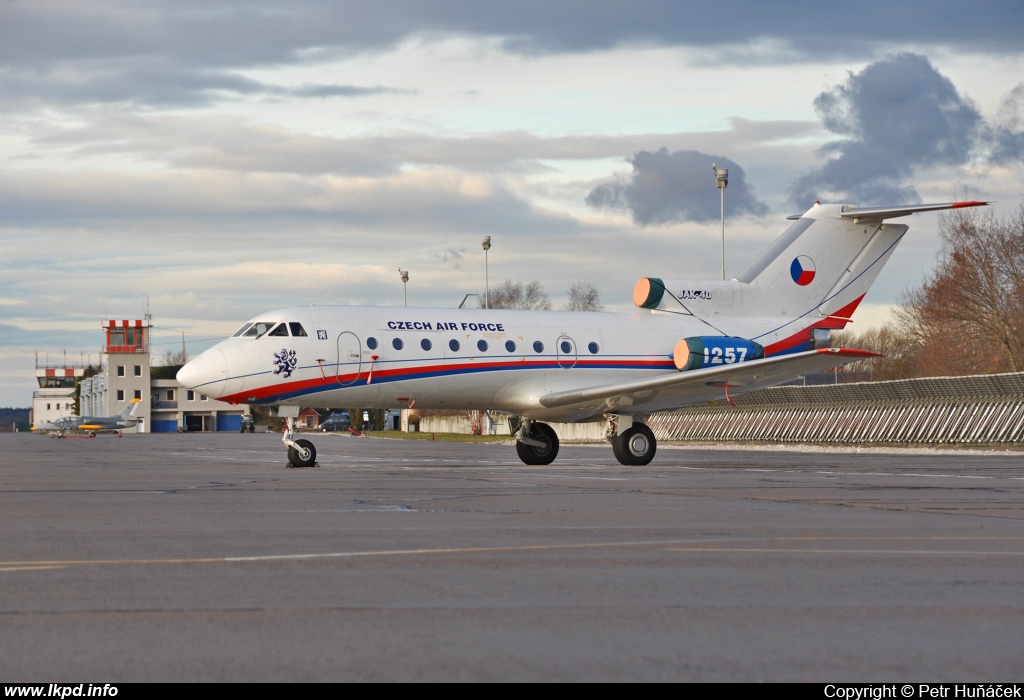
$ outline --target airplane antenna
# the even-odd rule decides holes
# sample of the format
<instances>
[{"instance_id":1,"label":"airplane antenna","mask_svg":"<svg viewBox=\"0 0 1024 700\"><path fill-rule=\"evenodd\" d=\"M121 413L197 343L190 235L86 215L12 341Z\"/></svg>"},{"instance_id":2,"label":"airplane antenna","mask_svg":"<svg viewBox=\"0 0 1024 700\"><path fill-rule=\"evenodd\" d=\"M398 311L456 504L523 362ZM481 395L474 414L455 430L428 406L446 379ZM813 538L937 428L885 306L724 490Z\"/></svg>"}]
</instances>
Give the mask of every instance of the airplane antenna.
<instances>
[{"instance_id":1,"label":"airplane antenna","mask_svg":"<svg viewBox=\"0 0 1024 700\"><path fill-rule=\"evenodd\" d=\"M721 197L721 279L725 281L725 229L724 206L724 191L728 184L728 169L722 168L718 168L713 162L712 167L715 175L717 187L720 189Z\"/></svg>"},{"instance_id":2,"label":"airplane antenna","mask_svg":"<svg viewBox=\"0 0 1024 700\"><path fill-rule=\"evenodd\" d=\"M690 315L724 336L729 336L729 334L716 327L708 321L692 312L685 304L682 300L677 297L666 287L665 291L669 296L681 306L688 316ZM678 314L678 312L670 311L667 309L658 309L661 311Z\"/></svg>"}]
</instances>

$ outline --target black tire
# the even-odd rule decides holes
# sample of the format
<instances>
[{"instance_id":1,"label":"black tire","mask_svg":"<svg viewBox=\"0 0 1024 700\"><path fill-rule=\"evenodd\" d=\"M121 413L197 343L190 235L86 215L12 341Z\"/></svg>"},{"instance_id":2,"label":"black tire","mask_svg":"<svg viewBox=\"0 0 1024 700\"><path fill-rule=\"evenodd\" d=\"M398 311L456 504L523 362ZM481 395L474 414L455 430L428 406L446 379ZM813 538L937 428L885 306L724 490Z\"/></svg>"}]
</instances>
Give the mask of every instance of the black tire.
<instances>
[{"instance_id":1,"label":"black tire","mask_svg":"<svg viewBox=\"0 0 1024 700\"><path fill-rule=\"evenodd\" d=\"M299 468L312 467L316 462L316 451L315 446L309 441L304 439L300 439L295 441L298 448L289 445L288 452L288 458L293 467Z\"/></svg>"},{"instance_id":2,"label":"black tire","mask_svg":"<svg viewBox=\"0 0 1024 700\"><path fill-rule=\"evenodd\" d=\"M545 447L537 447L517 441L516 446L518 456L527 465L544 465L551 464L557 456L559 448L559 441L556 433L549 425L537 422L533 426L533 433L531 437L539 441L547 443Z\"/></svg>"},{"instance_id":3,"label":"black tire","mask_svg":"<svg viewBox=\"0 0 1024 700\"><path fill-rule=\"evenodd\" d=\"M246 429L244 425L240 427L240 433L245 433L246 431Z\"/></svg>"},{"instance_id":4,"label":"black tire","mask_svg":"<svg viewBox=\"0 0 1024 700\"><path fill-rule=\"evenodd\" d=\"M657 444L652 431L643 423L634 423L632 427L628 429L621 435L612 437L612 448L617 460L622 464L628 466L641 466L649 464L655 456Z\"/></svg>"},{"instance_id":5,"label":"black tire","mask_svg":"<svg viewBox=\"0 0 1024 700\"><path fill-rule=\"evenodd\" d=\"M249 434L250 433L254 433L255 431L255 425L250 425L248 429Z\"/></svg>"}]
</instances>

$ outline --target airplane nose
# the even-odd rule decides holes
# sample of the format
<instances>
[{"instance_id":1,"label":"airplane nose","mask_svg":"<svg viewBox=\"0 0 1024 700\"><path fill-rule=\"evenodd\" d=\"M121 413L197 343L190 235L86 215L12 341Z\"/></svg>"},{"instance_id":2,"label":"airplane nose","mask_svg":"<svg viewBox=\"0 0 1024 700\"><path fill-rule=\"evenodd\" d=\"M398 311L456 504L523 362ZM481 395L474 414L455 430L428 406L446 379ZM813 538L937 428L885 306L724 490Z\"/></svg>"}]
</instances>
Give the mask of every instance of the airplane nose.
<instances>
[{"instance_id":1,"label":"airplane nose","mask_svg":"<svg viewBox=\"0 0 1024 700\"><path fill-rule=\"evenodd\" d=\"M212 348L203 352L183 366L176 375L177 381L184 386L215 398L221 395L228 372L227 358L219 348Z\"/></svg>"}]
</instances>

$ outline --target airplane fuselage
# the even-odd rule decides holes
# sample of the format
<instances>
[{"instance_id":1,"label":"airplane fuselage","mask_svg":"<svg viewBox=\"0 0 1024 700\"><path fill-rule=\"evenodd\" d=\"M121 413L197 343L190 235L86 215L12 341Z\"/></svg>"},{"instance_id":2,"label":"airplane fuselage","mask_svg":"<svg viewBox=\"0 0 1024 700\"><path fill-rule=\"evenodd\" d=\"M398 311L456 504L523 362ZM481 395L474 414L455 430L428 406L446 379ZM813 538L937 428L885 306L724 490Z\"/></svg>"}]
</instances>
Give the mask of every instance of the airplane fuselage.
<instances>
[{"instance_id":1,"label":"airplane fuselage","mask_svg":"<svg viewBox=\"0 0 1024 700\"><path fill-rule=\"evenodd\" d=\"M541 407L540 396L577 387L600 385L678 371L673 362L673 349L681 339L708 334L770 339L775 352L806 350L806 329L817 319L767 318L754 319L718 318L713 327L691 316L643 311L623 313L496 310L457 310L438 308L310 306L289 308L262 314L249 323L266 323L266 333L230 337L191 362L185 383L204 394L232 403L393 408L412 405L426 409L487 409L505 411L538 419L568 421L599 419L607 406ZM653 400L622 412L646 413L668 407ZM723 397L723 389L708 387L694 402ZM709 361L735 362L745 358L723 356Z\"/></svg>"}]
</instances>

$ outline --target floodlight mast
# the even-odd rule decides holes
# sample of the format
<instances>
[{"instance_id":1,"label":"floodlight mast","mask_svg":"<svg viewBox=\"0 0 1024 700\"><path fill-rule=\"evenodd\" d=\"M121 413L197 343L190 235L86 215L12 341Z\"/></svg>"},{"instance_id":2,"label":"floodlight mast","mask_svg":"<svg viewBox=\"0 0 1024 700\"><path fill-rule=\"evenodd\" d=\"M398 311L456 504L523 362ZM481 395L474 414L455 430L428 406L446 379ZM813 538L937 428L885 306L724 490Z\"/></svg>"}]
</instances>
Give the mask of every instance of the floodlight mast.
<instances>
[{"instance_id":1,"label":"floodlight mast","mask_svg":"<svg viewBox=\"0 0 1024 700\"><path fill-rule=\"evenodd\" d=\"M399 268L398 270L400 278L403 283L403 300L404 306L407 306L407 284L409 279L409 275L408 271L404 271Z\"/></svg>"},{"instance_id":2,"label":"floodlight mast","mask_svg":"<svg viewBox=\"0 0 1024 700\"><path fill-rule=\"evenodd\" d=\"M488 252L491 247L491 236L485 236L482 241L482 247L485 254L485 296L484 294L485 309L489 309L489 281L488 258Z\"/></svg>"},{"instance_id":3,"label":"floodlight mast","mask_svg":"<svg viewBox=\"0 0 1024 700\"><path fill-rule=\"evenodd\" d=\"M721 279L725 281L725 225L724 220L724 191L728 184L728 169L723 168L719 168L713 163L712 168L716 178L716 183L721 193Z\"/></svg>"}]
</instances>

